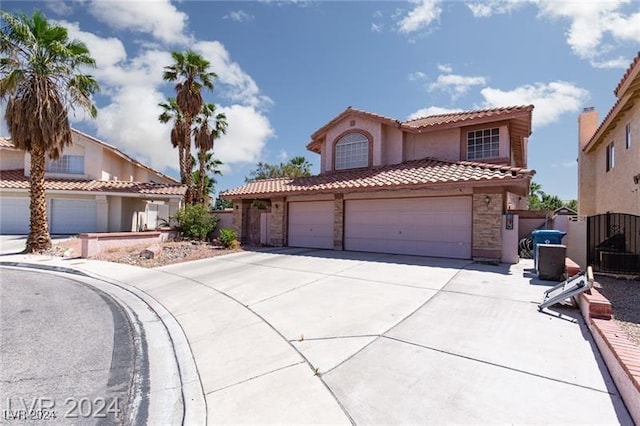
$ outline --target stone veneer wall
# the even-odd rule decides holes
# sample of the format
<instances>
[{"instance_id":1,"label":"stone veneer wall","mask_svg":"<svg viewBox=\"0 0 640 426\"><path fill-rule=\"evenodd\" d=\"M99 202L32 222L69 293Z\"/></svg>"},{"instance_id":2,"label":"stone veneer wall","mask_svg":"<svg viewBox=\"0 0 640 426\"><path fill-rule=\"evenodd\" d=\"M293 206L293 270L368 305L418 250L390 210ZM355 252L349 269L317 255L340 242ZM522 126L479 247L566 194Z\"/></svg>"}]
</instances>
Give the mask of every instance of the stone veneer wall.
<instances>
[{"instance_id":1,"label":"stone veneer wall","mask_svg":"<svg viewBox=\"0 0 640 426\"><path fill-rule=\"evenodd\" d=\"M504 202L502 193L473 193L473 235L472 258L477 259L496 260L500 261L502 253L502 220L503 206ZM489 197L489 201L487 204L487 197Z\"/></svg>"},{"instance_id":2,"label":"stone veneer wall","mask_svg":"<svg viewBox=\"0 0 640 426\"><path fill-rule=\"evenodd\" d=\"M242 200L234 200L233 207L232 226L236 233L238 241L242 241L242 236L244 212L244 204Z\"/></svg>"},{"instance_id":3,"label":"stone veneer wall","mask_svg":"<svg viewBox=\"0 0 640 426\"><path fill-rule=\"evenodd\" d=\"M268 239L269 245L280 247L285 245L285 227L287 214L286 205L284 198L275 198L271 200L271 208L268 235Z\"/></svg>"},{"instance_id":4,"label":"stone veneer wall","mask_svg":"<svg viewBox=\"0 0 640 426\"><path fill-rule=\"evenodd\" d=\"M344 250L343 234L344 236L344 200L342 194L336 194L334 202L334 250Z\"/></svg>"}]
</instances>

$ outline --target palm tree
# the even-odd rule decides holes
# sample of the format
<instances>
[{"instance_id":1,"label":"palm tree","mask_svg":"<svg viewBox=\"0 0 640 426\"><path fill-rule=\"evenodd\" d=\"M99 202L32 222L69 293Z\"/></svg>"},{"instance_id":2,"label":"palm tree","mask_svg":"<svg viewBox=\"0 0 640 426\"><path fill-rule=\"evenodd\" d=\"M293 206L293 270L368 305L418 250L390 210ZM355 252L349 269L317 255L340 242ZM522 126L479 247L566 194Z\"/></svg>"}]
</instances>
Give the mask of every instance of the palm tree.
<instances>
[{"instance_id":1,"label":"palm tree","mask_svg":"<svg viewBox=\"0 0 640 426\"><path fill-rule=\"evenodd\" d=\"M164 81L176 82L175 88L176 92L176 102L183 116L186 131L181 145L184 152L191 153L191 131L196 117L200 112L204 103L202 92L203 87L213 90L213 80L217 74L208 71L210 63L200 55L188 49L185 53L172 52L173 64L166 67L163 76ZM191 168L191 155L185 155L185 182L187 189L185 196L185 204L191 204L193 199L192 176L189 172Z\"/></svg>"},{"instance_id":2,"label":"palm tree","mask_svg":"<svg viewBox=\"0 0 640 426\"><path fill-rule=\"evenodd\" d=\"M213 150L215 139L226 133L227 126L226 115L223 113L216 114L216 108L214 103L204 104L200 113L196 120L198 126L195 132L195 145L198 150L199 176L206 176L206 167L207 163L206 159L207 153ZM207 193L205 190L205 179L199 179L195 200L200 203L204 203ZM210 127L210 119L213 118L213 127Z\"/></svg>"},{"instance_id":3,"label":"palm tree","mask_svg":"<svg viewBox=\"0 0 640 426\"><path fill-rule=\"evenodd\" d=\"M191 155L188 149L185 151L184 143L186 135L186 128L184 118L175 98L169 97L166 102L158 104L163 110L163 111L158 118L160 122L165 123L173 121L173 127L171 131L171 142L173 147L178 149L179 161L180 176L182 184L186 183L186 168L185 155Z\"/></svg>"},{"instance_id":4,"label":"palm tree","mask_svg":"<svg viewBox=\"0 0 640 426\"><path fill-rule=\"evenodd\" d=\"M203 202L207 203L210 199L210 195L214 192L214 187L217 182L215 176L223 175L220 169L223 163L221 160L213 158L212 152L207 152L205 158L205 168L206 172L204 176L203 187L204 185L203 194ZM200 170L193 171L193 181L196 186L200 185ZM192 159L194 165L196 160Z\"/></svg>"},{"instance_id":5,"label":"palm tree","mask_svg":"<svg viewBox=\"0 0 640 426\"><path fill-rule=\"evenodd\" d=\"M59 158L64 148L72 143L71 129L68 117L68 109L80 106L94 118L98 113L90 95L100 90L94 77L79 72L87 67L95 67L95 62L85 44L75 40L69 40L67 30L63 27L49 22L43 13L36 11L30 18L24 14L14 15L1 10L0 15L5 24L0 33L0 96L7 104L5 116L13 143L16 147L27 151L31 154L30 167L30 230L26 245L26 252L41 252L51 247L47 217L45 193L45 179L46 157L54 160Z\"/></svg>"}]
</instances>

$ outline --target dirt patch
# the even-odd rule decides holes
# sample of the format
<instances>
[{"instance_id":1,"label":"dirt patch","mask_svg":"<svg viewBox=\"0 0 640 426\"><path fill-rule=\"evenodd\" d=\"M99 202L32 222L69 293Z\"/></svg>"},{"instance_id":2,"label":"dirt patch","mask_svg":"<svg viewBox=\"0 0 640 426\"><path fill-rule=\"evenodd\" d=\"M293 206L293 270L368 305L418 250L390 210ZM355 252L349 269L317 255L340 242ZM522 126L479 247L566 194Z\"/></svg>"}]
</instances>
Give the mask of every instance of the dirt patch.
<instances>
[{"instance_id":1,"label":"dirt patch","mask_svg":"<svg viewBox=\"0 0 640 426\"><path fill-rule=\"evenodd\" d=\"M598 290L611 302L613 310L613 319L618 322L627 333L631 341L640 348L640 280L619 279L614 277L604 276L597 276L596 280L602 287Z\"/></svg>"},{"instance_id":2,"label":"dirt patch","mask_svg":"<svg viewBox=\"0 0 640 426\"><path fill-rule=\"evenodd\" d=\"M184 241L166 242L154 244L158 249L151 260L140 255L150 245L144 244L127 247L121 247L109 249L90 258L94 260L99 260L125 264L147 268L153 268L173 264L202 259L243 251L243 248L225 249L219 246L207 243ZM78 257L80 253L80 240L75 238L54 243L54 247L47 253L53 255L67 257Z\"/></svg>"}]
</instances>

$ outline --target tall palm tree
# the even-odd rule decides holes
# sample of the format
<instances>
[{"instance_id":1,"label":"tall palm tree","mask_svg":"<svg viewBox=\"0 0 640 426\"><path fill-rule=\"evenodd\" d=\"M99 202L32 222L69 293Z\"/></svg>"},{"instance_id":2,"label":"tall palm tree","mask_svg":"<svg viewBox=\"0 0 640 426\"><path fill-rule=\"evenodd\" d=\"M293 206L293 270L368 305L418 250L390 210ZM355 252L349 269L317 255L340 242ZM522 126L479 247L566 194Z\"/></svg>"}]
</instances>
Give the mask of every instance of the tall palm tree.
<instances>
[{"instance_id":1,"label":"tall palm tree","mask_svg":"<svg viewBox=\"0 0 640 426\"><path fill-rule=\"evenodd\" d=\"M206 153L205 160L205 167L206 173L204 176L203 186L204 184L203 195L204 203L208 203L211 199L211 195L214 191L215 185L217 181L215 177L223 174L220 168L223 164L221 160L213 158L213 154L211 151ZM193 181L196 186L200 185L200 170L193 171ZM194 157L193 161L194 165L196 161Z\"/></svg>"},{"instance_id":2,"label":"tall palm tree","mask_svg":"<svg viewBox=\"0 0 640 426\"><path fill-rule=\"evenodd\" d=\"M64 27L50 23L41 12L35 12L30 18L24 14L14 15L1 10L0 15L5 24L0 33L0 96L7 104L5 116L13 143L16 147L30 152L30 230L26 245L27 252L41 252L51 247L47 218L45 191L45 177L46 157L58 159L64 148L72 143L71 129L68 118L68 110L80 106L94 118L98 113L90 95L100 90L98 84L92 76L81 73L81 69L95 66L95 62L86 46L79 41L69 40L67 31Z\"/></svg>"},{"instance_id":3,"label":"tall palm tree","mask_svg":"<svg viewBox=\"0 0 640 426\"><path fill-rule=\"evenodd\" d=\"M188 49L186 52L172 52L173 64L166 67L163 76L164 81L176 82L175 88L176 92L176 102L183 115L186 130L182 146L185 152L191 152L191 131L196 117L200 112L204 103L202 92L203 87L213 90L213 80L217 75L208 70L210 63L200 55ZM185 196L185 204L191 204L193 198L192 177L190 172L192 164L190 155L185 155L185 182L187 189Z\"/></svg>"},{"instance_id":4,"label":"tall palm tree","mask_svg":"<svg viewBox=\"0 0 640 426\"><path fill-rule=\"evenodd\" d=\"M198 150L199 176L203 177L206 176L206 167L207 163L206 159L207 153L213 150L215 140L225 133L228 125L225 113L220 113L216 114L216 106L212 103L203 104L200 114L196 120L198 126L195 131L195 146ZM195 196L195 200L200 203L204 203L207 193L205 190L205 179L199 179L198 185ZM213 123L209 122L213 118ZM214 126L210 127L211 123Z\"/></svg>"},{"instance_id":5,"label":"tall palm tree","mask_svg":"<svg viewBox=\"0 0 640 426\"><path fill-rule=\"evenodd\" d=\"M180 177L183 184L186 183L186 175L187 171L186 166L185 155L191 155L188 149L185 151L184 143L186 135L186 127L183 115L179 107L175 98L169 97L166 102L158 104L163 110L163 111L158 118L160 122L165 123L173 121L173 127L171 131L171 142L173 147L178 149Z\"/></svg>"}]
</instances>

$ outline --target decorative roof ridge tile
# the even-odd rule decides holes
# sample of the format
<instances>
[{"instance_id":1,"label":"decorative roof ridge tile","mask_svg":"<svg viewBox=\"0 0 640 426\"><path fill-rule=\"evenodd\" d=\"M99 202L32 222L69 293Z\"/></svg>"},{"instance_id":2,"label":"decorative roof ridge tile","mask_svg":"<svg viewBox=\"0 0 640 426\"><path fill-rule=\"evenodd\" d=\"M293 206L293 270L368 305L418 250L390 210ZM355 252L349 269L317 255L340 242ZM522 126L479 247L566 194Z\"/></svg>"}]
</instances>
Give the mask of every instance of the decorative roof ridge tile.
<instances>
[{"instance_id":1,"label":"decorative roof ridge tile","mask_svg":"<svg viewBox=\"0 0 640 426\"><path fill-rule=\"evenodd\" d=\"M632 71L635 67L637 65L640 63L640 52L639 50L634 59L625 72L619 81L619 82L614 90L614 94L618 97L621 86L623 86L626 80L630 75Z\"/></svg>"}]
</instances>

